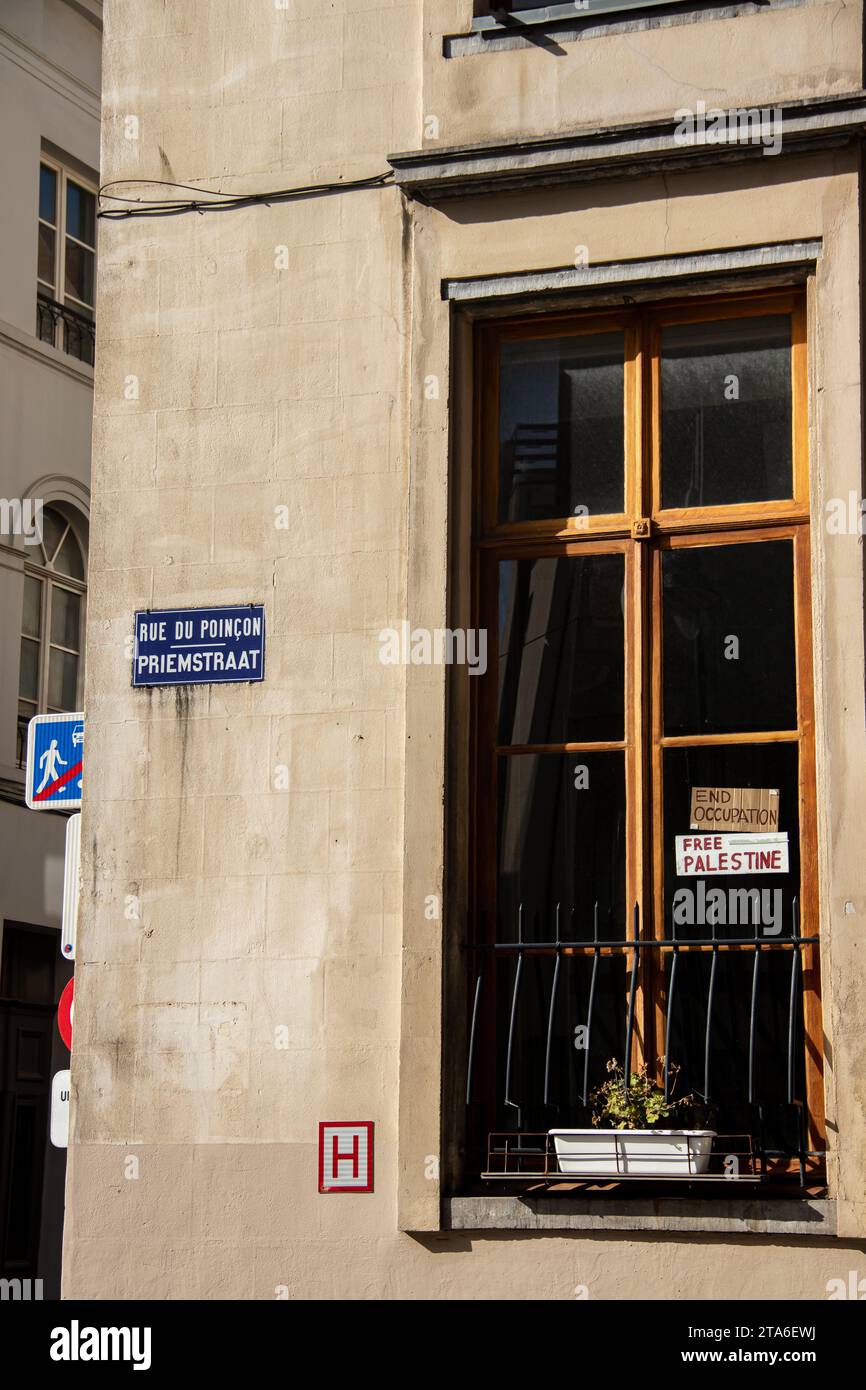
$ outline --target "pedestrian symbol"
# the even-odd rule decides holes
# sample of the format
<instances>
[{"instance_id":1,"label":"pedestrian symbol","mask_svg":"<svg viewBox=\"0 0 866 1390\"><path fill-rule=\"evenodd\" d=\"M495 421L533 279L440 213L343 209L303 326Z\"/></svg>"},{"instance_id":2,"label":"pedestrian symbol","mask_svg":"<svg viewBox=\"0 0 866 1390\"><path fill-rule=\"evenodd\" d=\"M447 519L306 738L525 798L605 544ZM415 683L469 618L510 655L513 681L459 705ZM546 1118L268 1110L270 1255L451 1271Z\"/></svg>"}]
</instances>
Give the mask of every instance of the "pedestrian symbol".
<instances>
[{"instance_id":1,"label":"pedestrian symbol","mask_svg":"<svg viewBox=\"0 0 866 1390\"><path fill-rule=\"evenodd\" d=\"M29 723L25 797L29 809L57 809L80 810L83 786L84 713L62 713L35 716Z\"/></svg>"},{"instance_id":2,"label":"pedestrian symbol","mask_svg":"<svg viewBox=\"0 0 866 1390\"><path fill-rule=\"evenodd\" d=\"M43 792L49 783L59 779L58 765L63 768L69 765L60 758L57 739L52 739L48 749L43 752L39 759L40 770L44 765L45 771L36 793L37 797Z\"/></svg>"}]
</instances>

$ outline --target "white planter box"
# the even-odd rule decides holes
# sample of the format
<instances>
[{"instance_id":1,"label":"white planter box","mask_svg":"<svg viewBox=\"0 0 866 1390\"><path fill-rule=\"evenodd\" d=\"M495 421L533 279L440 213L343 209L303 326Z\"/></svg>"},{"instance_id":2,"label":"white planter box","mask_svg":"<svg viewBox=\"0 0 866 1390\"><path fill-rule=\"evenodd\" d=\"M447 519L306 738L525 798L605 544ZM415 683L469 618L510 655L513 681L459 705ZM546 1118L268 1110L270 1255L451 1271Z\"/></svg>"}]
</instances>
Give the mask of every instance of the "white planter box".
<instances>
[{"instance_id":1,"label":"white planter box","mask_svg":"<svg viewBox=\"0 0 866 1390\"><path fill-rule=\"evenodd\" d=\"M639 1175L649 1177L679 1177L705 1173L708 1166L715 1131L655 1130L553 1129L549 1131L554 1140L560 1172L572 1175L595 1176Z\"/></svg>"}]
</instances>

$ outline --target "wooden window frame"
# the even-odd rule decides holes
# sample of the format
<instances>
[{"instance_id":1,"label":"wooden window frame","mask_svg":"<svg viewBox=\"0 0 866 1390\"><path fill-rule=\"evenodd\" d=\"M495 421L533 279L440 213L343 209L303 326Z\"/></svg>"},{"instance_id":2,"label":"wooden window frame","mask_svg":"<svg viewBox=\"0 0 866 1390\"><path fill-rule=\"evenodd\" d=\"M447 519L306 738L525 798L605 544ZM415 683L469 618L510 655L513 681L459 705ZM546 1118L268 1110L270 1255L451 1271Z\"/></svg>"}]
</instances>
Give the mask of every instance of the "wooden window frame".
<instances>
[{"instance_id":1,"label":"wooden window frame","mask_svg":"<svg viewBox=\"0 0 866 1390\"><path fill-rule=\"evenodd\" d=\"M810 541L807 349L805 291L788 288L757 293L737 292L647 303L632 310L572 311L488 320L476 323L472 551L473 624L488 627L488 676L472 685L469 805L472 847L469 882L471 919L479 923L496 902L496 770L499 757L526 753L624 750L626 788L626 903L638 903L642 937L664 938L664 845L662 760L665 747L784 742L797 742L800 850L800 906L805 935L818 935L817 835ZM665 549L754 542L790 538L794 554L794 616L798 726L793 731L665 737L662 727L661 558ZM498 642L495 598L499 560L613 552L625 553L625 719L623 741L498 748L496 734ZM792 496L783 500L683 509L661 507L661 334L668 324L707 322L782 313L791 318L791 438ZM499 361L502 342L615 331L624 331L624 513L504 524L498 522L499 448ZM805 1071L809 1150L823 1153L825 1142L819 945L802 946ZM653 1061L664 1049L664 954L670 947L643 952L631 1062Z\"/></svg>"}]
</instances>

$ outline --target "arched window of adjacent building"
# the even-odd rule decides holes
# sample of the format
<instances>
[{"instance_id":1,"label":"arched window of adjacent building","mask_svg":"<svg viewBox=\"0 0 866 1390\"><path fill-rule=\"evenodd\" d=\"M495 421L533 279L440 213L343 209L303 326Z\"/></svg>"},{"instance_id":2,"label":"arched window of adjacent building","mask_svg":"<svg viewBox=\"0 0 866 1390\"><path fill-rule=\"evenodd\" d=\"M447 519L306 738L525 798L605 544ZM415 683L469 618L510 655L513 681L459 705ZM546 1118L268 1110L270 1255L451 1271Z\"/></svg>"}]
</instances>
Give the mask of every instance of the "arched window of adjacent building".
<instances>
[{"instance_id":1,"label":"arched window of adjacent building","mask_svg":"<svg viewBox=\"0 0 866 1390\"><path fill-rule=\"evenodd\" d=\"M28 721L38 713L75 711L80 708L83 694L83 650L86 580L84 528L71 509L48 505L42 509L42 537L25 546L26 553L20 655L18 719L18 764L24 766Z\"/></svg>"}]
</instances>

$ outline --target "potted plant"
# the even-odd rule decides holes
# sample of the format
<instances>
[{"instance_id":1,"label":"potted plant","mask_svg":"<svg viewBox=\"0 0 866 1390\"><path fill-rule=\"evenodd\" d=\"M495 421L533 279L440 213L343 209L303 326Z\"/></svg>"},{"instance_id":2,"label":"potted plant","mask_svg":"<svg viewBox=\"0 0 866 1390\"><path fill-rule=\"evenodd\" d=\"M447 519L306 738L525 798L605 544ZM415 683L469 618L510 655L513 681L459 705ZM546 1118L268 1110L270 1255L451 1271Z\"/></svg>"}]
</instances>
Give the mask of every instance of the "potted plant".
<instances>
[{"instance_id":1,"label":"potted plant","mask_svg":"<svg viewBox=\"0 0 866 1390\"><path fill-rule=\"evenodd\" d=\"M668 1099L645 1065L627 1079L623 1067L615 1058L607 1062L608 1079L591 1094L593 1129L551 1129L560 1171L575 1176L606 1176L685 1177L707 1172L715 1130L703 1128L663 1128L666 1122L698 1108L694 1095L672 1098L680 1067L672 1062L669 1072L673 1078Z\"/></svg>"}]
</instances>

